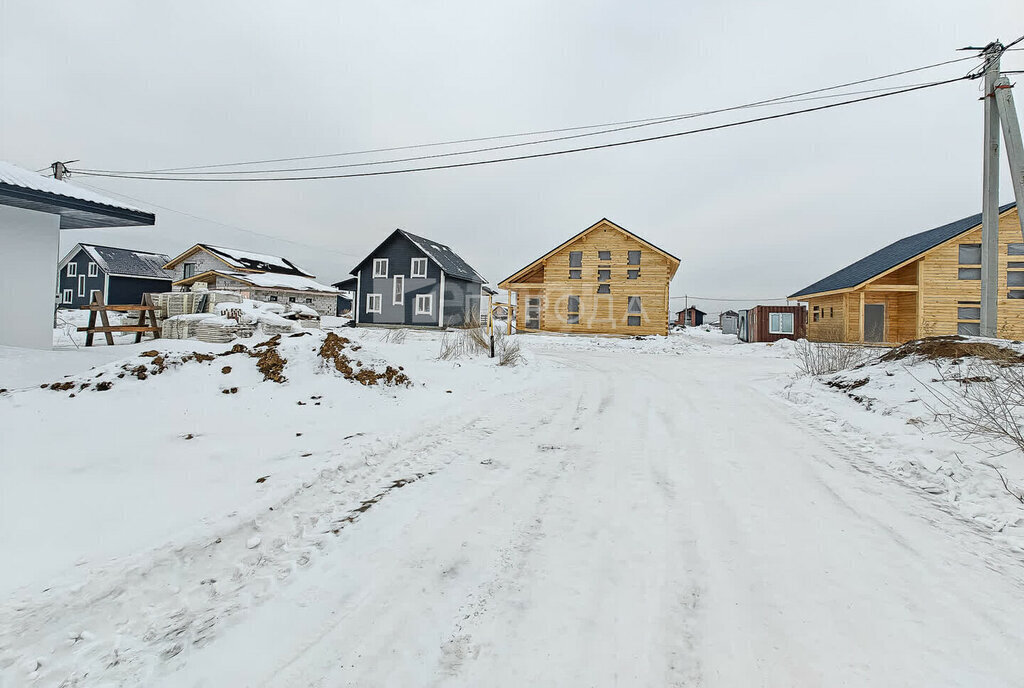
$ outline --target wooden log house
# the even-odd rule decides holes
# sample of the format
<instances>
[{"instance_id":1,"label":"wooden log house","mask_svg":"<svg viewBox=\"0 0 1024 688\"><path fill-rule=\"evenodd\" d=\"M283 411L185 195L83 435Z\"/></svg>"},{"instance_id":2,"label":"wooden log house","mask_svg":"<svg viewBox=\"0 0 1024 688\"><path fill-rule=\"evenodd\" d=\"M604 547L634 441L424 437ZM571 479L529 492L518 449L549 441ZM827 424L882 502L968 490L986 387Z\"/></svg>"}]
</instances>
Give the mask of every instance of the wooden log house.
<instances>
[{"instance_id":1,"label":"wooden log house","mask_svg":"<svg viewBox=\"0 0 1024 688\"><path fill-rule=\"evenodd\" d=\"M607 219L602 219L505 279L498 286L516 293L515 325L519 331L551 331L571 333L644 335L649 334L667 335L669 315L669 283L679 266L681 260Z\"/></svg>"},{"instance_id":2,"label":"wooden log house","mask_svg":"<svg viewBox=\"0 0 1024 688\"><path fill-rule=\"evenodd\" d=\"M902 239L793 294L788 298L807 303L808 310L807 336L810 341L897 344L923 337L943 335L978 335L980 331L981 255L981 215L977 214ZM999 208L999 246L998 337L1011 339L1024 339L1024 245L1016 205L1012 203Z\"/></svg>"}]
</instances>

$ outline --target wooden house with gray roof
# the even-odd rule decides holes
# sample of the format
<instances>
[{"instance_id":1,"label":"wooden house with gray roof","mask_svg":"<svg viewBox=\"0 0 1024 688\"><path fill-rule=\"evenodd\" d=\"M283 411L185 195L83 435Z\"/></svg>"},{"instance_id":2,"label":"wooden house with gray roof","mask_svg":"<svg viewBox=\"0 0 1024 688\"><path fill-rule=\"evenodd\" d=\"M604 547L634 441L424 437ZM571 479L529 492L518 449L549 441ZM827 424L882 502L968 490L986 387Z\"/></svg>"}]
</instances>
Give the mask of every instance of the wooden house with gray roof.
<instances>
[{"instance_id":1,"label":"wooden house with gray roof","mask_svg":"<svg viewBox=\"0 0 1024 688\"><path fill-rule=\"evenodd\" d=\"M806 303L808 308L807 338L813 341L896 344L923 337L942 335L978 335L980 330L981 258L981 214L977 214L900 239L793 294L788 298ZM1024 339L1024 243L1015 203L999 207L999 240L998 335L1003 338Z\"/></svg>"}]
</instances>

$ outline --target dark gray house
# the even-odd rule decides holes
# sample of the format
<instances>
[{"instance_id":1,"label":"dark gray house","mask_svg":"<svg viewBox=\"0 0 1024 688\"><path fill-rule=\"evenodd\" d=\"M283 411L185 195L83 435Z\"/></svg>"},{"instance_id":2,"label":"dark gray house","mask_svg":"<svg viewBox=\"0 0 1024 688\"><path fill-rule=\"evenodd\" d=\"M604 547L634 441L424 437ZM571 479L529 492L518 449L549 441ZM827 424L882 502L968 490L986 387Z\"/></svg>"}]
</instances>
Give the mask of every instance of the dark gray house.
<instances>
[{"instance_id":1,"label":"dark gray house","mask_svg":"<svg viewBox=\"0 0 1024 688\"><path fill-rule=\"evenodd\" d=\"M482 288L486 280L448 246L398 229L390 235L350 272L357 279L355 318L357 325L398 325L428 327L460 326L469 318L479 320Z\"/></svg>"},{"instance_id":2,"label":"dark gray house","mask_svg":"<svg viewBox=\"0 0 1024 688\"><path fill-rule=\"evenodd\" d=\"M58 265L56 297L61 308L76 308L91 302L94 293L100 292L106 304L139 304L146 292L171 292L172 275L161 267L169 261L166 255L135 250L79 243L75 246Z\"/></svg>"}]
</instances>

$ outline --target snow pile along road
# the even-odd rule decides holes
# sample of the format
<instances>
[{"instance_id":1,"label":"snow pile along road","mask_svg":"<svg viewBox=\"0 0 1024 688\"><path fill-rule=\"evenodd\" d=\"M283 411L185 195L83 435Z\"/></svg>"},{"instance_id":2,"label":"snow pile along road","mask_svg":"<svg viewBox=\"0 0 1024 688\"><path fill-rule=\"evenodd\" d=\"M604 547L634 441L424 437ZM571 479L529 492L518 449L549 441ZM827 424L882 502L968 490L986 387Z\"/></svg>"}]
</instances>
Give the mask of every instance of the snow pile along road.
<instances>
[{"instance_id":1,"label":"snow pile along road","mask_svg":"<svg viewBox=\"0 0 1024 688\"><path fill-rule=\"evenodd\" d=\"M942 508L959 513L990 532L993 538L1016 552L1024 552L1024 459L1020 445L982 432L965 420L951 421L958 412L985 422L982 409L967 407L971 398L1000 397L1009 402L1003 410L1010 431L1019 433L1024 422L1024 398L1024 348L1019 344L953 337L914 342L886 353L878 352L869 363L831 375L800 377L787 383L780 393L821 429L823 439L899 477L909 485L930 495ZM1016 404L1008 390L1016 389Z\"/></svg>"}]
</instances>

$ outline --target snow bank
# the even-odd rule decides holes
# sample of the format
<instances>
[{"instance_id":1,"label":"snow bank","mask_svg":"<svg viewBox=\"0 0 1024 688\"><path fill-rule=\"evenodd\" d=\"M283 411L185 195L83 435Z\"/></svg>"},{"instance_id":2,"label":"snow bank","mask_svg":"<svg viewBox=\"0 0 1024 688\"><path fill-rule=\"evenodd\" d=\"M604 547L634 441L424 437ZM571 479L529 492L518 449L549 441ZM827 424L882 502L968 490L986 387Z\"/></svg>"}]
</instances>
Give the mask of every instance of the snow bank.
<instances>
[{"instance_id":1,"label":"snow bank","mask_svg":"<svg viewBox=\"0 0 1024 688\"><path fill-rule=\"evenodd\" d=\"M993 537L1015 551L1024 552L1024 506L1009 493L1024 494L1024 459L1018 449L1007 453L1007 446L981 442L964 443L951 436L939 415L948 413L938 395L956 396L962 393L964 384L987 384L982 381L971 382L972 359L948 359L928 360L914 355L898 360L876 362L819 378L806 376L782 382L777 393L852 458L876 465L913 488L933 496L942 508L953 510L990 531ZM1020 351L1019 345L1000 343Z\"/></svg>"}]
</instances>

